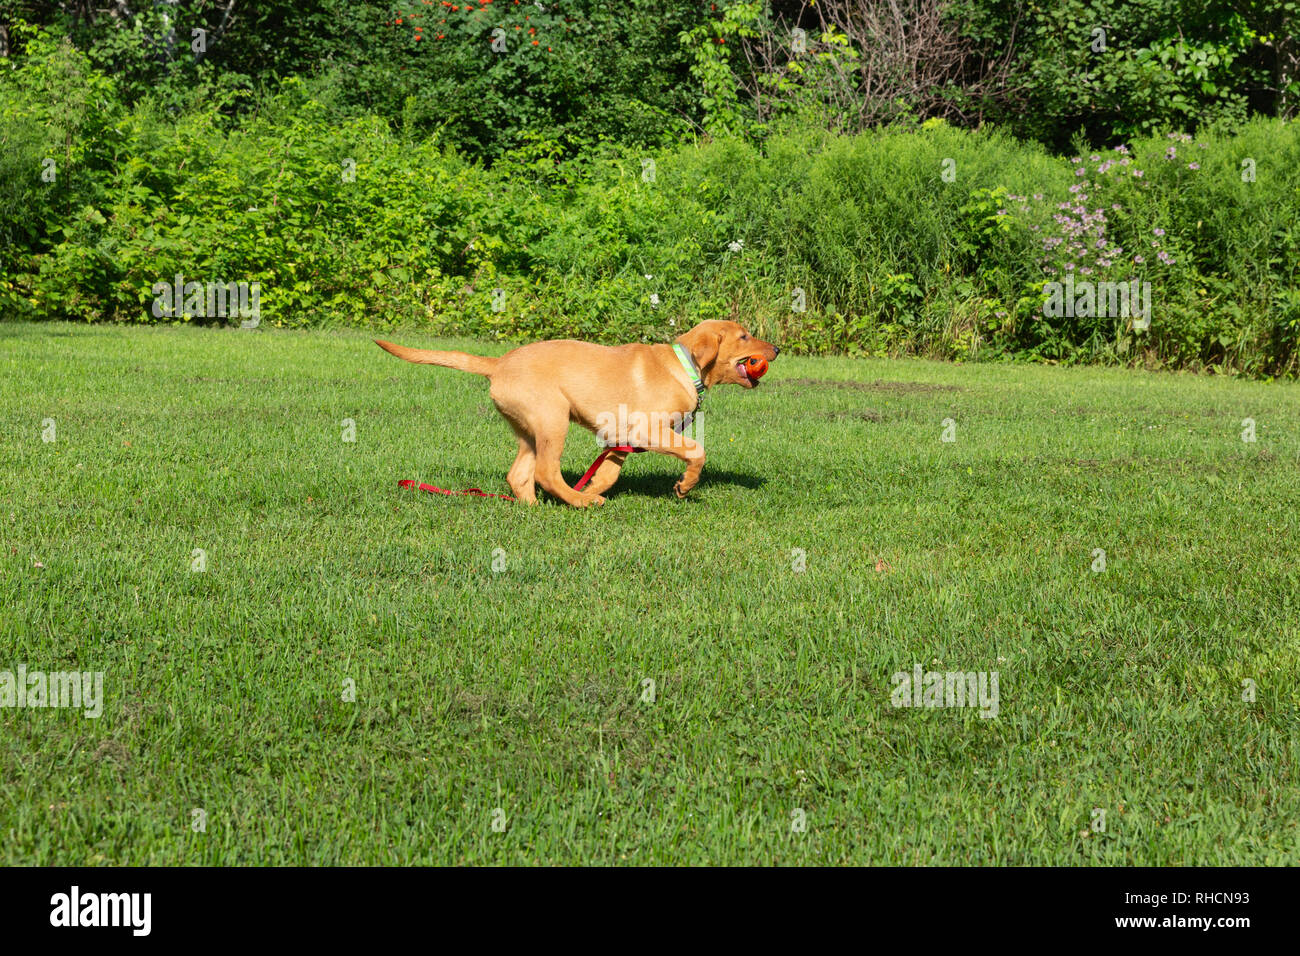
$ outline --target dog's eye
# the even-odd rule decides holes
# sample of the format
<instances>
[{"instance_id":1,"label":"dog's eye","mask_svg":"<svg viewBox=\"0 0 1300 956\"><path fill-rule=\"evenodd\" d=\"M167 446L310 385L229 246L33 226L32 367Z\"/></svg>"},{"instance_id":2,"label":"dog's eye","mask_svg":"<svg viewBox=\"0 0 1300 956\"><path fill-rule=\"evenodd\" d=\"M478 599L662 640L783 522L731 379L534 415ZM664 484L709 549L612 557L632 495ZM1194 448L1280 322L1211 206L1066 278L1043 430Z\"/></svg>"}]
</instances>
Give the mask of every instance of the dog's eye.
<instances>
[{"instance_id":1,"label":"dog's eye","mask_svg":"<svg viewBox=\"0 0 1300 956\"><path fill-rule=\"evenodd\" d=\"M740 337L742 341L748 341L750 337L746 334L744 334Z\"/></svg>"}]
</instances>

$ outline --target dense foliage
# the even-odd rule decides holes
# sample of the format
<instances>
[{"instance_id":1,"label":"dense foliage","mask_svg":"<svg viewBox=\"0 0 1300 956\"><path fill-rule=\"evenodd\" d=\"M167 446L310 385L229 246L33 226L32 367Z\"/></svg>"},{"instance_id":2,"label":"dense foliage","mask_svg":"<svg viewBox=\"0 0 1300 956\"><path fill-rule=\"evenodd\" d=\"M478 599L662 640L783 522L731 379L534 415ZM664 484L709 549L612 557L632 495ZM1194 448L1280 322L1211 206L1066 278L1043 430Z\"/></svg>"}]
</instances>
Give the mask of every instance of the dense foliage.
<instances>
[{"instance_id":1,"label":"dense foliage","mask_svg":"<svg viewBox=\"0 0 1300 956\"><path fill-rule=\"evenodd\" d=\"M0 80L0 315L153 322L153 284L174 279L260 282L263 321L277 325L420 323L439 330L508 337L662 338L703 316L739 315L798 350L1143 362L1267 374L1295 373L1300 322L1300 133L1283 117L1293 101L1292 3L1242 4L1233 11L1174 0L1024 5L962 0L931 21L933 49L962 52L939 86L934 70L897 81L915 96L882 97L882 63L863 41L868 1L822 5L591 3L233 3L227 1L146 5L133 15L51 15L38 27L44 5L9 5ZM1043 300L1067 272L1084 282L1150 282L1151 328L1129 316L1045 315ZM1096 52L1093 22L1103 25L1106 49Z\"/></svg>"}]
</instances>

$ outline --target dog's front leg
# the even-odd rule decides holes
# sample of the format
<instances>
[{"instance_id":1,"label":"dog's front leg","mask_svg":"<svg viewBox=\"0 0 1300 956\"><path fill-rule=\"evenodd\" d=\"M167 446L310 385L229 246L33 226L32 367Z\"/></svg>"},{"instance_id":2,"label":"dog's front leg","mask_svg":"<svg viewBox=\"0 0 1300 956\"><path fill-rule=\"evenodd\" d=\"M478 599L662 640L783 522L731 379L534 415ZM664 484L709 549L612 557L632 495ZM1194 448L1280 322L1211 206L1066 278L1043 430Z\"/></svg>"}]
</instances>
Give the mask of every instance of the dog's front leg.
<instances>
[{"instance_id":1,"label":"dog's front leg","mask_svg":"<svg viewBox=\"0 0 1300 956\"><path fill-rule=\"evenodd\" d=\"M650 444L650 449L679 458L688 465L683 476L674 486L674 491L679 498L685 497L697 484L706 459L704 447L694 440L679 433L668 427L658 429L656 436L659 440Z\"/></svg>"},{"instance_id":2,"label":"dog's front leg","mask_svg":"<svg viewBox=\"0 0 1300 956\"><path fill-rule=\"evenodd\" d=\"M698 483L706 458L706 454L702 445L692 439L683 438L683 454L679 455L687 464L687 468L682 478L674 487L674 491L679 498L684 498Z\"/></svg>"}]
</instances>

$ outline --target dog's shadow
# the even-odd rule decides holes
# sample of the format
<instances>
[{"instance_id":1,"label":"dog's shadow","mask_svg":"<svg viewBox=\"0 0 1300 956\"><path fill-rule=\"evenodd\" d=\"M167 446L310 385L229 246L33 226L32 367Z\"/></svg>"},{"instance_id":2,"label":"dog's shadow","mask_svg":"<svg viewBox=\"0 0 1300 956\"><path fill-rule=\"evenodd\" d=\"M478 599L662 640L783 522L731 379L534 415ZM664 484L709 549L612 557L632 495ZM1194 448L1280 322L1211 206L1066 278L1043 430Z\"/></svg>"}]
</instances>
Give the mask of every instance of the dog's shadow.
<instances>
[{"instance_id":1,"label":"dog's shadow","mask_svg":"<svg viewBox=\"0 0 1300 956\"><path fill-rule=\"evenodd\" d=\"M679 474L635 474L620 476L618 481L603 494L610 499L626 495L650 497L674 497L674 486L680 478ZM730 484L753 490L765 484L767 479L755 475L725 470L711 470L706 468L692 493L702 490L713 484ZM565 478L571 485L580 475Z\"/></svg>"}]
</instances>

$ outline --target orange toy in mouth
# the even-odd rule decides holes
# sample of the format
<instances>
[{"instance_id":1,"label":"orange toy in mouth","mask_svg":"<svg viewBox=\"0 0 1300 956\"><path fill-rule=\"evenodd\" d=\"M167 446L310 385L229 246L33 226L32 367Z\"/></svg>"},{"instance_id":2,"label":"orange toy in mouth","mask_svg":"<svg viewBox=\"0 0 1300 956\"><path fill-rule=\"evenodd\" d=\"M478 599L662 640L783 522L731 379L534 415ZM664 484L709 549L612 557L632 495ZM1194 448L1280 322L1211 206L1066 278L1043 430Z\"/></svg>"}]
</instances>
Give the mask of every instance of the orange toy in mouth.
<instances>
[{"instance_id":1,"label":"orange toy in mouth","mask_svg":"<svg viewBox=\"0 0 1300 956\"><path fill-rule=\"evenodd\" d=\"M762 377L768 370L768 361L760 355L751 355L743 364L744 371L750 379L756 381Z\"/></svg>"}]
</instances>

